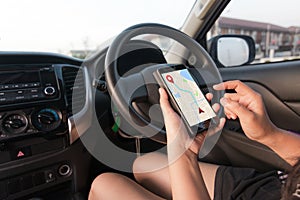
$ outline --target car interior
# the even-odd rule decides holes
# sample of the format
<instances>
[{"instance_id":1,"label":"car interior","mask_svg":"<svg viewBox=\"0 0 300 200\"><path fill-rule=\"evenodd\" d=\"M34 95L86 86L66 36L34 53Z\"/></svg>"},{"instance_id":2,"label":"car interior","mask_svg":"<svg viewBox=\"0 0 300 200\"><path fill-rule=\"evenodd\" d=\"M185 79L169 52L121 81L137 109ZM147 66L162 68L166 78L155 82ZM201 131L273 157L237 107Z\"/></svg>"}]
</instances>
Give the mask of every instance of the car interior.
<instances>
[{"instance_id":1,"label":"car interior","mask_svg":"<svg viewBox=\"0 0 300 200\"><path fill-rule=\"evenodd\" d=\"M288 60L277 62L253 63L256 53L254 40L249 36L226 34L208 39L208 33L225 8L230 4L230 0L196 0L193 6L180 29L157 23L145 23L135 24L121 32L108 44L103 46L86 58L82 59L51 52L0 51L0 199L10 200L15 199L87 199L92 181L99 175L106 172L113 172L122 174L133 179L132 164L136 157L149 152L165 150L166 138L162 115L158 103L158 86L152 74L157 70L172 64L182 64L190 70L199 72L196 79L202 91L214 93L214 101L218 102L223 93L211 90L213 84L229 80L240 80L262 95L269 117L276 126L295 132L300 132L300 59ZM249 139L245 136L238 120L228 120L212 149L203 148L198 157L203 162L242 167L249 167L262 171L277 169L288 170L291 166L269 148ZM174 41L167 49L152 41L157 36ZM239 57L236 62L224 57L220 58L220 52L224 55ZM247 48L247 55L239 53ZM216 114L222 117L222 110ZM221 46L227 42L229 46Z\"/></svg>"}]
</instances>

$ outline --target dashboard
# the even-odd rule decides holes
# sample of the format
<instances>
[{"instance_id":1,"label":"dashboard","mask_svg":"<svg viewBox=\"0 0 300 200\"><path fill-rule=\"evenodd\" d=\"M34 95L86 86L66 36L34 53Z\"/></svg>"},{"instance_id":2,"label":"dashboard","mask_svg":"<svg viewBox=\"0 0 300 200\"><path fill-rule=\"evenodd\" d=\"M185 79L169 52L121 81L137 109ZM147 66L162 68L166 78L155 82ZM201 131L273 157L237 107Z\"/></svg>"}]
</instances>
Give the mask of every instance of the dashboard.
<instances>
[{"instance_id":1,"label":"dashboard","mask_svg":"<svg viewBox=\"0 0 300 200\"><path fill-rule=\"evenodd\" d=\"M75 191L79 191L86 183L88 173L79 173L83 170L88 171L88 166L90 162L90 157L78 139L80 136L79 131L86 131L89 124L85 122L83 130L74 128L74 121L79 121L86 116L89 111L87 107L90 83L87 69L82 64L80 60L75 59L56 54L38 53L10 53L0 53L0 160L0 199L23 199L39 197L46 199L53 199L50 194L53 190L63 193L62 199L66 199Z\"/></svg>"},{"instance_id":2,"label":"dashboard","mask_svg":"<svg viewBox=\"0 0 300 200\"><path fill-rule=\"evenodd\" d=\"M103 143L99 131L100 127L106 136L115 144L121 148L130 151L135 151L135 141L130 139L125 140L113 131L114 117L120 118L117 112L112 113L110 98L106 88L106 83L103 75L105 56L108 48L104 48L93 57L85 61L58 54L36 52L0 52L0 200L41 198L46 200L59 199L86 199L92 180L103 171L113 170L108 166L94 158L91 151L102 152L107 152L107 148ZM141 66L146 63L166 63L163 54L155 45L140 41L134 41L127 46L134 49L143 49L122 56L119 61L120 67L120 74L124 74L135 66ZM142 141L151 149L161 147L154 142L147 140ZM84 198L78 198L77 194L83 194ZM138 60L136 54L140 55Z\"/></svg>"}]
</instances>

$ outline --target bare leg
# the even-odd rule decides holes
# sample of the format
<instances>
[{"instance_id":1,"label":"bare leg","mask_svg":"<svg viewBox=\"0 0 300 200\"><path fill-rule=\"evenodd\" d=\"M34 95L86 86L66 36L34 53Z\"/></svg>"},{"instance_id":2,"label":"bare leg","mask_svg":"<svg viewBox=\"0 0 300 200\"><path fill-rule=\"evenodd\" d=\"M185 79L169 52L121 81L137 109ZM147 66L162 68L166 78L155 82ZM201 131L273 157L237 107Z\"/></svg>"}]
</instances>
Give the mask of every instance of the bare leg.
<instances>
[{"instance_id":1,"label":"bare leg","mask_svg":"<svg viewBox=\"0 0 300 200\"><path fill-rule=\"evenodd\" d=\"M169 174L167 156L163 154L157 153L150 153L136 159L134 163L133 168L134 175L137 181L143 186L154 193L167 199L172 199L171 191ZM219 166L205 163L199 163L199 167L201 171L205 184L205 185L212 200L214 196L214 188L216 172Z\"/></svg>"},{"instance_id":2,"label":"bare leg","mask_svg":"<svg viewBox=\"0 0 300 200\"><path fill-rule=\"evenodd\" d=\"M167 156L163 154L157 153L149 153L136 159L133 165L133 171L135 178L140 184L154 193L167 199L172 199L170 183L169 176Z\"/></svg>"},{"instance_id":3,"label":"bare leg","mask_svg":"<svg viewBox=\"0 0 300 200\"><path fill-rule=\"evenodd\" d=\"M135 182L128 178L124 176L118 174L112 173L105 173L100 175L93 181L89 195L89 200L101 200L106 199L110 200L112 199L133 200L137 199L138 200L142 199L153 200L163 200L163 199L147 190Z\"/></svg>"}]
</instances>

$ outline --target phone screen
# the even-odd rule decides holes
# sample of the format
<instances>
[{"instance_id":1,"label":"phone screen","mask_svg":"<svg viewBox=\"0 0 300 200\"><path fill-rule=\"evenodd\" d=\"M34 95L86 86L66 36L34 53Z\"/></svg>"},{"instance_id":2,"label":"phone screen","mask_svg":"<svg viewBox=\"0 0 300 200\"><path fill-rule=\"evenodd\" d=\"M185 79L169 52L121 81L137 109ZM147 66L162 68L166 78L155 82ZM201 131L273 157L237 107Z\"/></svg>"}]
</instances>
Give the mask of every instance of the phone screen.
<instances>
[{"instance_id":1,"label":"phone screen","mask_svg":"<svg viewBox=\"0 0 300 200\"><path fill-rule=\"evenodd\" d=\"M181 70L177 70L169 72L163 73L161 75L165 83L174 99L189 125L190 126L194 126L200 123L212 118L216 116L216 115L206 98L187 69L183 69Z\"/></svg>"}]
</instances>

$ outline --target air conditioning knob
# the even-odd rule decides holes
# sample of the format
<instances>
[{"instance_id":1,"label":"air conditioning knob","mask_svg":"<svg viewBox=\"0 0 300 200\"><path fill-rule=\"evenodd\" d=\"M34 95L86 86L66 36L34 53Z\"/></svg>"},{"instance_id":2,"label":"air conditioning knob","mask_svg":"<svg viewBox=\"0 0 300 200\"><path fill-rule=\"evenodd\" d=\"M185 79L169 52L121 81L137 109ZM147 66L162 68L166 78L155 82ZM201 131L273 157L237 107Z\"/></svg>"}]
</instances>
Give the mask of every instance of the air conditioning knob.
<instances>
[{"instance_id":1,"label":"air conditioning knob","mask_svg":"<svg viewBox=\"0 0 300 200\"><path fill-rule=\"evenodd\" d=\"M25 132L26 129L28 125L28 120L25 114L11 114L3 119L2 124L2 128L6 133L11 134L19 134Z\"/></svg>"},{"instance_id":2,"label":"air conditioning knob","mask_svg":"<svg viewBox=\"0 0 300 200\"><path fill-rule=\"evenodd\" d=\"M38 130L45 131L52 131L59 127L61 123L62 119L62 115L60 111L54 108L46 108L39 110L35 111L32 115L32 123Z\"/></svg>"},{"instance_id":3,"label":"air conditioning knob","mask_svg":"<svg viewBox=\"0 0 300 200\"><path fill-rule=\"evenodd\" d=\"M49 86L44 89L44 93L46 96L50 96L54 95L56 91L54 87L50 86Z\"/></svg>"}]
</instances>

